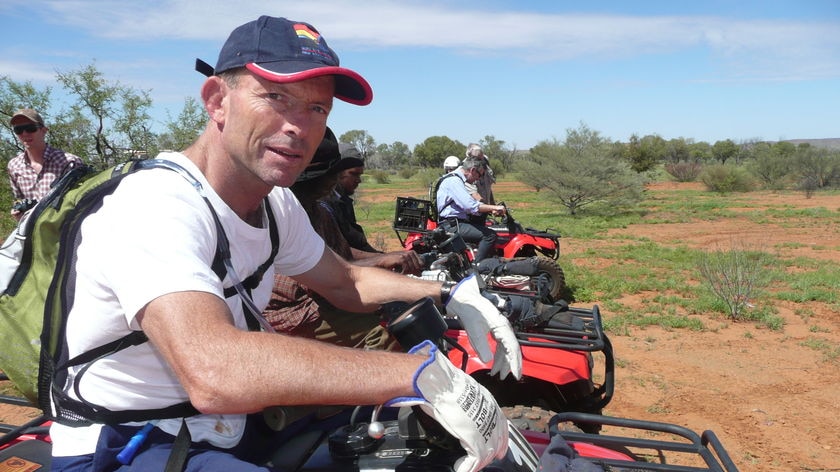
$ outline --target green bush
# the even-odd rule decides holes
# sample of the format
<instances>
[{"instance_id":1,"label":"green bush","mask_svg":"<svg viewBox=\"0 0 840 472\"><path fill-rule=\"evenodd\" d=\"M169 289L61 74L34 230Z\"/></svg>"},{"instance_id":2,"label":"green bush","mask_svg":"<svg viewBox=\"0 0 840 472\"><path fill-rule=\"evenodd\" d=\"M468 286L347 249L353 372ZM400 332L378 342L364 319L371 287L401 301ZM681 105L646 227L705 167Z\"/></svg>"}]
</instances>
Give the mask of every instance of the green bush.
<instances>
[{"instance_id":1,"label":"green bush","mask_svg":"<svg viewBox=\"0 0 840 472\"><path fill-rule=\"evenodd\" d=\"M704 168L700 175L700 179L710 191L725 193L726 192L747 192L752 190L755 186L755 182L752 176L742 167L730 165L711 165Z\"/></svg>"},{"instance_id":2,"label":"green bush","mask_svg":"<svg viewBox=\"0 0 840 472\"><path fill-rule=\"evenodd\" d=\"M391 176L387 171L376 169L377 170L372 170L367 173L376 183L381 184L389 184Z\"/></svg>"},{"instance_id":3,"label":"green bush","mask_svg":"<svg viewBox=\"0 0 840 472\"><path fill-rule=\"evenodd\" d=\"M422 187L428 189L442 174L442 172L436 169L430 168L426 168L421 170L414 176L414 180L418 182Z\"/></svg>"},{"instance_id":4,"label":"green bush","mask_svg":"<svg viewBox=\"0 0 840 472\"><path fill-rule=\"evenodd\" d=\"M412 167L404 167L400 169L399 170L397 174L400 178L406 179L406 180L411 178L417 173L417 169Z\"/></svg>"}]
</instances>

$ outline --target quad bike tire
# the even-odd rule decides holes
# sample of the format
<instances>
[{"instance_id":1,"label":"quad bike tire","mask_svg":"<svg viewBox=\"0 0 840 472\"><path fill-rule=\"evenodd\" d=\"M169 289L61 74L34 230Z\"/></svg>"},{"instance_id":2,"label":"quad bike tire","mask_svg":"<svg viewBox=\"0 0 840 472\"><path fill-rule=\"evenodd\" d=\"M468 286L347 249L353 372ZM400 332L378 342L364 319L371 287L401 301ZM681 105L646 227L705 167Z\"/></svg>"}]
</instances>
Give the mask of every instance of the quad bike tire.
<instances>
[{"instance_id":1,"label":"quad bike tire","mask_svg":"<svg viewBox=\"0 0 840 472\"><path fill-rule=\"evenodd\" d=\"M566 289L565 278L563 270L556 261L545 257L535 256L537 267L537 274L533 278L541 277L548 280L550 303L564 298L564 293Z\"/></svg>"},{"instance_id":2,"label":"quad bike tire","mask_svg":"<svg viewBox=\"0 0 840 472\"><path fill-rule=\"evenodd\" d=\"M539 407L533 406L516 405L511 407L501 407L502 411L511 422L515 426L520 430L526 430L549 433L548 425L549 421L556 413Z\"/></svg>"}]
</instances>

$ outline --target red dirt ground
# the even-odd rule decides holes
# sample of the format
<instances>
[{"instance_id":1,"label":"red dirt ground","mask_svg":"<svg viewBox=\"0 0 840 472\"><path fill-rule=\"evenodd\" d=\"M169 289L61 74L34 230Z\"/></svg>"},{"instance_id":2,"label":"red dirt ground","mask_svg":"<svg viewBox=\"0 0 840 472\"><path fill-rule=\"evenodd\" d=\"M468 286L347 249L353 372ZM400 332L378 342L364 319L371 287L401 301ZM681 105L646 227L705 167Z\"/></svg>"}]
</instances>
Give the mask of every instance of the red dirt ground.
<instances>
[{"instance_id":1,"label":"red dirt ground","mask_svg":"<svg viewBox=\"0 0 840 472\"><path fill-rule=\"evenodd\" d=\"M822 471L840 471L840 363L836 357L840 344L840 316L837 305L830 307L818 302L784 303L777 307L786 324L781 331L763 329L750 322L733 322L720 318L703 318L707 331L667 330L661 327L633 328L628 336L611 334L617 361L615 397L604 414L680 424L696 431L711 429L717 434L742 472ZM822 260L828 264L840 262L840 227L817 222L781 226L771 223L756 224L746 220L726 218L722 220L668 224L635 224L612 233L647 238L662 245L713 249L740 241L774 250L784 257L799 256ZM808 199L801 194L760 192L738 195L745 208L824 208L834 212L840 211L840 195L818 195ZM581 248L575 241L563 239L565 257L574 257L598 243L590 240ZM815 338L823 341L834 354L833 358L802 343ZM623 305L642 308L648 294L627 297L619 300ZM665 192L697 185L668 183L650 187L651 192Z\"/></svg>"},{"instance_id":2,"label":"red dirt ground","mask_svg":"<svg viewBox=\"0 0 840 472\"><path fill-rule=\"evenodd\" d=\"M733 322L711 315L702 318L708 331L668 330L660 327L632 328L629 334L610 334L616 352L616 395L604 414L679 424L696 431L711 429L717 434L742 472L840 471L840 372L838 359L806 345L806 341L818 339L836 353L840 342L840 315L838 308L815 302L781 304L778 309L786 324L780 332L764 329L751 322ZM759 224L744 220L728 218L713 222L704 221L658 224L637 224L612 232L637 238L645 237L665 246L713 247L737 240L772 248L785 256L801 256L825 261L828 265L840 261L840 228L811 221L797 225ZM794 193L753 192L736 196L746 210L765 207L806 208L823 207L834 212L840 210L840 195L817 195L809 199ZM604 263L584 260L584 251L599 242L563 239L563 259L574 258L577 265ZM34 411L0 404L0 422L19 423L34 415ZM694 185L669 183L650 187L652 193L673 199L674 191ZM650 294L625 297L618 302L631 307L643 308ZM518 190L507 186L496 193Z\"/></svg>"}]
</instances>

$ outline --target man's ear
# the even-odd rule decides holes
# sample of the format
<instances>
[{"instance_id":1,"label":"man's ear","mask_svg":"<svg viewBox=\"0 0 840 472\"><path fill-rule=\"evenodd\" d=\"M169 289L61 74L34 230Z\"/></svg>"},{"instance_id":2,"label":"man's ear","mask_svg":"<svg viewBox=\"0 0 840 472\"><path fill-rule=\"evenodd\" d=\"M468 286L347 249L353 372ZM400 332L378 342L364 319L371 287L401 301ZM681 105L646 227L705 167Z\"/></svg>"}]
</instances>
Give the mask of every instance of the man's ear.
<instances>
[{"instance_id":1,"label":"man's ear","mask_svg":"<svg viewBox=\"0 0 840 472\"><path fill-rule=\"evenodd\" d=\"M217 123L223 123L225 116L225 110L224 106L228 90L227 84L220 78L216 76L211 76L203 84L201 90L201 97L205 108L211 120Z\"/></svg>"}]
</instances>

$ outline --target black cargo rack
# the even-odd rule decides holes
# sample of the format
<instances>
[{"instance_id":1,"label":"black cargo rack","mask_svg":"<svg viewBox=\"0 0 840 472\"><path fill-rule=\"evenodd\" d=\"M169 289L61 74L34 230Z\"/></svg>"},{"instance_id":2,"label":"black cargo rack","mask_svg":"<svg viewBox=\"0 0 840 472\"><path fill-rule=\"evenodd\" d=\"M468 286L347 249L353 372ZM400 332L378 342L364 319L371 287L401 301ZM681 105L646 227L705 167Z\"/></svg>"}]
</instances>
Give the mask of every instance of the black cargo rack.
<instances>
[{"instance_id":1,"label":"black cargo rack","mask_svg":"<svg viewBox=\"0 0 840 472\"><path fill-rule=\"evenodd\" d=\"M394 220L392 226L402 246L404 243L403 238L400 232L413 233L423 233L429 231L427 228L427 223L431 215L431 207L432 203L428 200L419 199L407 197L397 197Z\"/></svg>"},{"instance_id":2,"label":"black cargo rack","mask_svg":"<svg viewBox=\"0 0 840 472\"><path fill-rule=\"evenodd\" d=\"M700 435L684 427L672 424L583 413L565 412L554 416L549 423L550 436L559 435L568 442L586 443L643 458L646 460L627 460L586 457L593 462L621 470L637 470L667 472L738 472L737 468L717 436L710 430L705 431ZM667 433L680 439L667 440L584 433L561 430L558 425L567 422L581 424L622 427L645 432L658 433ZM668 462L670 453L671 461L678 455L695 456L701 458L692 462L701 462L705 465L681 465ZM647 460L649 455L657 458L658 463Z\"/></svg>"}]
</instances>

